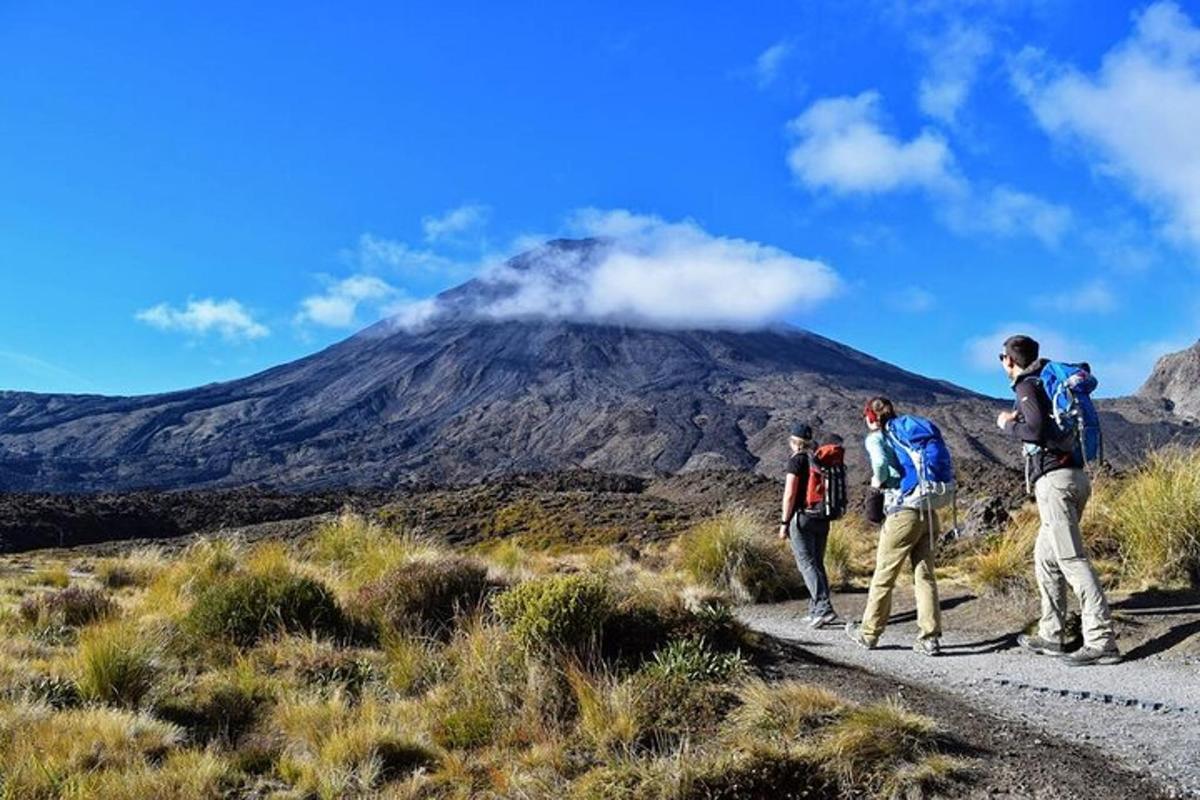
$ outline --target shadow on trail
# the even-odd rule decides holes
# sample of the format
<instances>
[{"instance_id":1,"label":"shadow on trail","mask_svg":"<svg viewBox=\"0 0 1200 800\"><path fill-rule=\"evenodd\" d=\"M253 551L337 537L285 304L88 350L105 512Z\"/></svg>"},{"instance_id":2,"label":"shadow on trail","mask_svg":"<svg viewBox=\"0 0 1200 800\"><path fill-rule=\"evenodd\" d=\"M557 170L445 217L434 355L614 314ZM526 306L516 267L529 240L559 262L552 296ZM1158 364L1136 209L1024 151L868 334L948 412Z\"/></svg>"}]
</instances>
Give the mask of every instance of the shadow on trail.
<instances>
[{"instance_id":1,"label":"shadow on trail","mask_svg":"<svg viewBox=\"0 0 1200 800\"><path fill-rule=\"evenodd\" d=\"M974 595L967 595L940 601L940 608L943 612L950 610L958 606L971 601L977 599ZM889 616L888 625L894 625L900 623L916 621L917 617L916 610L906 612Z\"/></svg>"},{"instance_id":2,"label":"shadow on trail","mask_svg":"<svg viewBox=\"0 0 1200 800\"><path fill-rule=\"evenodd\" d=\"M1126 653L1123 660L1127 662L1143 659L1166 651L1181 643L1193 635L1200 634L1200 620L1193 621L1174 626L1164 634L1142 644Z\"/></svg>"},{"instance_id":3,"label":"shadow on trail","mask_svg":"<svg viewBox=\"0 0 1200 800\"><path fill-rule=\"evenodd\" d=\"M972 642L953 644L943 644L942 649L942 656L951 656L983 655L1017 648L1017 633L1009 633L990 639Z\"/></svg>"},{"instance_id":4,"label":"shadow on trail","mask_svg":"<svg viewBox=\"0 0 1200 800\"><path fill-rule=\"evenodd\" d=\"M1149 615L1162 616L1184 614L1200 614L1200 589L1188 589L1184 590L1168 591L1152 590L1136 593L1118 602L1112 604L1112 609L1131 616Z\"/></svg>"}]
</instances>

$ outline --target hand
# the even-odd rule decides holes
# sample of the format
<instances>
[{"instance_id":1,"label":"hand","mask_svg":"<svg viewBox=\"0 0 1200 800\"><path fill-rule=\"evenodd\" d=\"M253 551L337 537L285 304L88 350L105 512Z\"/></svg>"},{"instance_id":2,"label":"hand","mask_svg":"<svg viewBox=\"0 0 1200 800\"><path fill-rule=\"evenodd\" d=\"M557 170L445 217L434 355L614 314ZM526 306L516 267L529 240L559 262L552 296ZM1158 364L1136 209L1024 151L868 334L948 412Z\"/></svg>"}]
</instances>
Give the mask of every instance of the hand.
<instances>
[{"instance_id":1,"label":"hand","mask_svg":"<svg viewBox=\"0 0 1200 800\"><path fill-rule=\"evenodd\" d=\"M781 540L788 540L788 526L785 524L780 524L778 532L778 538Z\"/></svg>"},{"instance_id":2,"label":"hand","mask_svg":"<svg viewBox=\"0 0 1200 800\"><path fill-rule=\"evenodd\" d=\"M1017 415L1015 411L1006 411L998 414L996 421L997 426L1001 429L1004 429L1008 423L1016 419Z\"/></svg>"}]
</instances>

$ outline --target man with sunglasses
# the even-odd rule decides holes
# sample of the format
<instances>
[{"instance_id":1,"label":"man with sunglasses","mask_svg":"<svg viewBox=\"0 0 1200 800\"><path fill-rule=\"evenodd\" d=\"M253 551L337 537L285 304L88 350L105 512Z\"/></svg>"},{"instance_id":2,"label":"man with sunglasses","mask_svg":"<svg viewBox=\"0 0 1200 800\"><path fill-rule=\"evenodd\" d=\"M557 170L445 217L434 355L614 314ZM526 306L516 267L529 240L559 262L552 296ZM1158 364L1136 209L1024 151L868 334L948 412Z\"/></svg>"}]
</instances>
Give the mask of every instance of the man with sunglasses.
<instances>
[{"instance_id":1,"label":"man with sunglasses","mask_svg":"<svg viewBox=\"0 0 1200 800\"><path fill-rule=\"evenodd\" d=\"M1108 604L1082 543L1080 521L1091 493L1091 484L1073 437L1064 437L1056 424L1040 375L1047 361L1040 357L1038 341L1019 334L1005 340L999 359L1012 384L1016 399L1013 410L999 413L996 425L1024 445L1028 481L1032 485L1041 521L1035 546L1034 567L1041 600L1041 616L1037 634L1017 637L1020 645L1036 654L1061 657L1068 666L1118 663L1121 657L1116 642ZM1064 646L1068 585L1080 602L1084 646L1069 655Z\"/></svg>"}]
</instances>

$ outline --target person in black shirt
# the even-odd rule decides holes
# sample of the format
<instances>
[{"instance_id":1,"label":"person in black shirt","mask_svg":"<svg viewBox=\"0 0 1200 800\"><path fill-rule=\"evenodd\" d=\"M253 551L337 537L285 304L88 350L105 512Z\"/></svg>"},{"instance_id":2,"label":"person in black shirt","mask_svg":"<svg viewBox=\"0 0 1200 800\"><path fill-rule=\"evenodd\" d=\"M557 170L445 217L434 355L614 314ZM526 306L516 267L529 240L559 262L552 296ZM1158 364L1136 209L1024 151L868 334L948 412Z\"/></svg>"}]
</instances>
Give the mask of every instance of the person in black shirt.
<instances>
[{"instance_id":1,"label":"person in black shirt","mask_svg":"<svg viewBox=\"0 0 1200 800\"><path fill-rule=\"evenodd\" d=\"M837 618L832 606L824 559L830 525L829 520L804 514L813 442L812 427L801 422L792 426L789 442L792 452L788 464L781 509L781 518L778 535L780 539L789 539L797 566L810 595L809 613L805 619L811 627L816 628L835 622Z\"/></svg>"}]
</instances>

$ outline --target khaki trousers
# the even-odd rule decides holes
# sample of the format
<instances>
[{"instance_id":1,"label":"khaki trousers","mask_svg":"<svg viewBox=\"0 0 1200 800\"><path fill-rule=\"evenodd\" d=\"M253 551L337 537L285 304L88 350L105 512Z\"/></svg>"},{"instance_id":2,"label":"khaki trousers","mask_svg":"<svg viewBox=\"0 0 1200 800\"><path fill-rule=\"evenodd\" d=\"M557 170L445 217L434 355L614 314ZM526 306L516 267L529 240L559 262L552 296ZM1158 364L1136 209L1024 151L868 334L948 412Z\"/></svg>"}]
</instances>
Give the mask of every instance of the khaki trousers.
<instances>
[{"instance_id":1,"label":"khaki trousers","mask_svg":"<svg viewBox=\"0 0 1200 800\"><path fill-rule=\"evenodd\" d=\"M1040 637L1053 642L1061 642L1068 610L1067 587L1071 588L1080 603L1084 646L1102 649L1116 645L1110 612L1105 596L1082 544L1080 521L1091 493L1091 482L1082 469L1059 469L1045 474L1035 483L1034 490L1041 521L1034 554L1035 572L1041 600Z\"/></svg>"},{"instance_id":2,"label":"khaki trousers","mask_svg":"<svg viewBox=\"0 0 1200 800\"><path fill-rule=\"evenodd\" d=\"M936 514L907 509L901 509L887 517L881 531L877 549L876 566L870 586L860 634L869 642L875 643L886 627L891 611L892 595L896 581L907 562L913 571L918 625L921 639L941 637L940 607L934 569L934 542L940 532ZM929 532L931 517L933 535Z\"/></svg>"}]
</instances>

